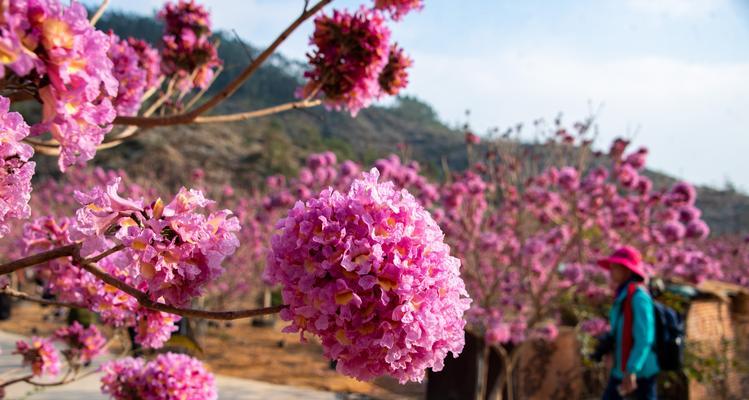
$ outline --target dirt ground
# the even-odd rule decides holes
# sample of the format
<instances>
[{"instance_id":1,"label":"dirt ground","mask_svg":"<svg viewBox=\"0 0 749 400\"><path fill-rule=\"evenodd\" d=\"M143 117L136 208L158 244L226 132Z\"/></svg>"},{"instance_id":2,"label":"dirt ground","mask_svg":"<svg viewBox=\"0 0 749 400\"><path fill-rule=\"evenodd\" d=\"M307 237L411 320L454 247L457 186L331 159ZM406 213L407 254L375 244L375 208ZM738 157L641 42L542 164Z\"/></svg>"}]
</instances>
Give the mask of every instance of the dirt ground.
<instances>
[{"instance_id":1,"label":"dirt ground","mask_svg":"<svg viewBox=\"0 0 749 400\"><path fill-rule=\"evenodd\" d=\"M358 381L339 374L330 368L328 360L323 357L321 347L312 340L307 343L300 343L296 334L286 334L281 332L283 322L276 322L272 326L256 327L246 320L239 320L224 326L206 326L197 343L203 352L197 356L210 366L211 370L219 374L280 384L309 387L321 390L365 395L357 398L394 399L416 399L423 398L425 388L423 384L400 385L392 379L380 379L372 383ZM26 335L46 335L65 323L64 314L49 307L43 307L30 303L23 302L15 304L11 320L0 321L0 330ZM113 351L118 351L122 346L114 345Z\"/></svg>"}]
</instances>

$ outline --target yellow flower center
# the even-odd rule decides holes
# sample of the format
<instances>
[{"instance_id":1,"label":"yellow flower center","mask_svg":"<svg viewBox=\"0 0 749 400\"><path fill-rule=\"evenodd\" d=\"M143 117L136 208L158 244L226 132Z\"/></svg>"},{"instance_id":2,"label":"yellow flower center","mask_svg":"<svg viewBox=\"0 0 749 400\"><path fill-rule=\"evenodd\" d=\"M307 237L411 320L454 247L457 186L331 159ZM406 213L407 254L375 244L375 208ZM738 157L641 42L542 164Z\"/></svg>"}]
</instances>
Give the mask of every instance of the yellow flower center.
<instances>
[{"instance_id":1,"label":"yellow flower center","mask_svg":"<svg viewBox=\"0 0 749 400\"><path fill-rule=\"evenodd\" d=\"M60 48L71 49L74 43L74 38L72 33L68 24L63 21L55 19L46 19L42 25L42 35L43 45L48 49Z\"/></svg>"}]
</instances>

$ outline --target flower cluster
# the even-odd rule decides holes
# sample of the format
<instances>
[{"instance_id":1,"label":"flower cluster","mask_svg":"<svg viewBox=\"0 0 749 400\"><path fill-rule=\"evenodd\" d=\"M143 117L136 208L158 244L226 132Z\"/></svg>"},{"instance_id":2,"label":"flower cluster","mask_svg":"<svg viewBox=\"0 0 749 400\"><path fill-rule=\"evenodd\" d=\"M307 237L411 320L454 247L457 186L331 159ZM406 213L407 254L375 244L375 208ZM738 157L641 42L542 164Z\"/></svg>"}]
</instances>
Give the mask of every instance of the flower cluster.
<instances>
[{"instance_id":1,"label":"flower cluster","mask_svg":"<svg viewBox=\"0 0 749 400\"><path fill-rule=\"evenodd\" d=\"M101 379L101 389L102 393L110 395L113 399L120 400L133 400L140 399L142 372L145 364L143 359L140 358L126 357L103 364L101 369L104 374Z\"/></svg>"},{"instance_id":2,"label":"flower cluster","mask_svg":"<svg viewBox=\"0 0 749 400\"><path fill-rule=\"evenodd\" d=\"M76 228L83 243L84 255L109 249L108 238L113 238L126 247L120 254L131 269L130 274L137 286L145 282L148 292L156 299L163 297L168 304L183 305L194 297L199 296L204 285L222 273L222 261L234 252L239 244L235 234L240 228L237 220L227 209L205 215L197 211L213 202L204 198L201 192L182 188L172 201L166 205L159 199L146 206L139 200L123 198L118 194L119 178L105 188L97 187L88 193L76 192L76 198L83 207L78 210Z\"/></svg>"},{"instance_id":3,"label":"flower cluster","mask_svg":"<svg viewBox=\"0 0 749 400\"><path fill-rule=\"evenodd\" d=\"M0 96L0 238L6 235L10 229L7 223L8 219L21 219L30 217L30 209L29 204L31 189L31 181L35 168L35 162L29 161L33 154L32 147L20 141L29 135L29 128L19 113L9 111L10 102L7 98Z\"/></svg>"},{"instance_id":4,"label":"flower cluster","mask_svg":"<svg viewBox=\"0 0 749 400\"><path fill-rule=\"evenodd\" d=\"M31 367L33 375L37 376L41 376L46 374L54 376L60 372L60 364L59 355L51 340L37 337L33 337L27 342L21 340L17 341L14 353L23 356L23 364Z\"/></svg>"},{"instance_id":5,"label":"flower cluster","mask_svg":"<svg viewBox=\"0 0 749 400\"><path fill-rule=\"evenodd\" d=\"M360 174L362 167L356 162L349 160L339 163L336 156L333 152L328 151L321 153L314 153L308 156L305 167L301 168L297 176L288 180L284 176L278 175L271 176L265 181L269 192L262 198L263 208L271 212L280 211L284 212L298 200L306 201L315 194L326 188L331 187L337 191L347 192L351 184ZM414 194L421 204L427 207L439 198L437 186L420 174L420 165L414 161L405 163L396 155L392 154L388 157L376 160L374 164L383 180L392 181L398 189L405 189Z\"/></svg>"},{"instance_id":6,"label":"flower cluster","mask_svg":"<svg viewBox=\"0 0 749 400\"><path fill-rule=\"evenodd\" d=\"M267 251L274 224L297 200L306 201L322 190L329 187L342 192L347 192L353 181L359 176L363 166L351 160L339 161L333 152L327 151L322 153L310 154L296 176L288 178L282 175L276 175L266 178L263 192L253 192L246 194L228 187L216 187L210 196L235 212L242 226L239 236L242 244L228 262L232 267L210 286L208 295L217 308L225 308L227 302L231 302L233 307L251 305L262 286L261 276L265 265ZM439 198L437 186L419 173L421 168L416 161L404 162L396 155L375 161L375 166L379 171L382 180L391 180L398 189L408 189L426 208ZM192 185L196 187L211 187L203 182L204 173L201 169L193 174L195 181Z\"/></svg>"},{"instance_id":7,"label":"flower cluster","mask_svg":"<svg viewBox=\"0 0 749 400\"><path fill-rule=\"evenodd\" d=\"M85 364L91 361L104 351L105 339L101 334L96 326L92 325L87 328L85 328L76 321L68 327L61 327L54 332L54 339L65 343L67 347L63 352L69 361L76 364L80 363Z\"/></svg>"},{"instance_id":8,"label":"flower cluster","mask_svg":"<svg viewBox=\"0 0 749 400\"><path fill-rule=\"evenodd\" d=\"M712 238L704 243L702 247L706 254L720 263L723 280L749 288L749 236L732 235L718 238Z\"/></svg>"},{"instance_id":9,"label":"flower cluster","mask_svg":"<svg viewBox=\"0 0 749 400\"><path fill-rule=\"evenodd\" d=\"M328 189L304 203L298 202L277 225L279 232L273 236L266 274L268 281L283 284L282 295L287 307L280 316L292 324L285 331L310 332L320 337L326 356L338 361L337 367L340 372L361 379L370 379L387 373L403 382L422 379L426 368L440 370L448 352L457 355L463 348L463 314L470 302L459 274L460 262L449 255L449 247L443 243L443 234L430 215L408 192L395 190L393 183L378 183L379 172L375 169L353 182L347 195Z\"/></svg>"},{"instance_id":10,"label":"flower cluster","mask_svg":"<svg viewBox=\"0 0 749 400\"><path fill-rule=\"evenodd\" d=\"M43 121L33 127L34 132L50 131L62 148L59 166L64 171L68 166L91 160L116 114L109 99L117 94L118 83L112 74L112 63L107 54L111 42L107 35L94 29L88 21L86 9L77 2L71 2L70 6L64 8L58 0L13 1L8 7L4 7L0 31L3 62L7 67L3 74L10 70L18 78L38 82L32 75L44 77L45 86L36 88L43 103Z\"/></svg>"},{"instance_id":11,"label":"flower cluster","mask_svg":"<svg viewBox=\"0 0 749 400\"><path fill-rule=\"evenodd\" d=\"M136 334L135 341L148 348L157 348L162 346L177 328L174 323L179 320L179 316L151 310L139 305L135 298L113 287L105 284L88 272L73 264L66 258L59 258L36 266L34 270L37 278L44 282L45 289L62 301L77 304L98 313L104 323L117 327L126 326L135 328ZM24 230L21 242L24 254L30 254L73 243L71 233L76 221L65 218L42 217L24 226ZM98 264L102 270L141 290L147 289L147 283L134 279L135 273L130 261L122 253L116 253L101 260Z\"/></svg>"},{"instance_id":12,"label":"flower cluster","mask_svg":"<svg viewBox=\"0 0 749 400\"><path fill-rule=\"evenodd\" d=\"M394 20L399 20L408 13L415 10L420 10L424 7L423 0L374 0L375 8L389 12L391 16Z\"/></svg>"},{"instance_id":13,"label":"flower cluster","mask_svg":"<svg viewBox=\"0 0 749 400\"><path fill-rule=\"evenodd\" d=\"M110 36L112 43L108 54L113 63L113 74L120 84L117 96L113 102L118 115L135 115L140 108L146 91L154 89L160 84L162 75L161 70L161 57L158 52L145 41L130 37L125 40L110 32Z\"/></svg>"},{"instance_id":14,"label":"flower cluster","mask_svg":"<svg viewBox=\"0 0 749 400\"><path fill-rule=\"evenodd\" d=\"M304 73L309 82L299 90L298 96L303 98L312 97L319 93L324 94L324 102L327 107L338 110L346 109L354 116L363 108L368 106L380 93L379 77L388 62L390 30L386 26L383 18L380 12L363 8L354 13L334 10L332 17L324 14L315 19L315 30L309 42L316 48L308 57L312 69Z\"/></svg>"},{"instance_id":15,"label":"flower cluster","mask_svg":"<svg viewBox=\"0 0 749 400\"><path fill-rule=\"evenodd\" d=\"M159 86L161 79L163 75L161 71L161 56L157 50L153 48L150 44L143 40L142 40L131 37L127 39L127 41L130 47L134 49L138 57L138 67L146 72L146 90L153 89Z\"/></svg>"},{"instance_id":16,"label":"flower cluster","mask_svg":"<svg viewBox=\"0 0 749 400\"><path fill-rule=\"evenodd\" d=\"M421 167L417 162L413 161L406 163L402 162L398 156L392 154L388 157L376 160L374 165L378 170L383 180L391 181L399 188L405 188L412 192L422 205L426 207L430 206L433 202L439 199L439 191L436 185L420 174Z\"/></svg>"},{"instance_id":17,"label":"flower cluster","mask_svg":"<svg viewBox=\"0 0 749 400\"><path fill-rule=\"evenodd\" d=\"M206 88L210 83L214 74L214 69L221 65L215 45L211 41L210 17L207 10L193 0L180 0L176 3L167 3L157 16L165 22L165 30L163 38L163 71L168 75L174 75L178 78L177 86L182 92L186 92L195 87Z\"/></svg>"},{"instance_id":18,"label":"flower cluster","mask_svg":"<svg viewBox=\"0 0 749 400\"><path fill-rule=\"evenodd\" d=\"M400 91L408 85L408 74L407 69L411 67L413 63L412 59L406 55L403 49L395 44L391 46L388 58L388 61L378 79L379 85L383 93L390 95L397 95Z\"/></svg>"},{"instance_id":19,"label":"flower cluster","mask_svg":"<svg viewBox=\"0 0 749 400\"><path fill-rule=\"evenodd\" d=\"M218 398L214 375L208 372L200 361L183 354L166 353L158 355L154 360L146 363L142 359L126 358L106 363L102 367L104 375L101 379L101 391L117 400L213 400Z\"/></svg>"},{"instance_id":20,"label":"flower cluster","mask_svg":"<svg viewBox=\"0 0 749 400\"><path fill-rule=\"evenodd\" d=\"M113 63L113 76L118 80L119 86L116 99L114 98L113 103L118 115L135 115L140 108L147 83L146 70L140 68L139 56L135 49L130 45L128 40L123 40L113 33L109 33L112 42L108 54Z\"/></svg>"}]
</instances>

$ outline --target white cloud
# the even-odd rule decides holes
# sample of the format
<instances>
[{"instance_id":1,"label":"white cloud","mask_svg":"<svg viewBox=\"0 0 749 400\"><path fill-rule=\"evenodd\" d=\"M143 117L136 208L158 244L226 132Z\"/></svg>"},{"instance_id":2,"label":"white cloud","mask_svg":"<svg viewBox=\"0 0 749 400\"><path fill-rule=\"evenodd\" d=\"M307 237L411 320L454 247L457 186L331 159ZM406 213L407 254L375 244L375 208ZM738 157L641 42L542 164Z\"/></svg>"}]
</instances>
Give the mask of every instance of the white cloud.
<instances>
[{"instance_id":1,"label":"white cloud","mask_svg":"<svg viewBox=\"0 0 749 400\"><path fill-rule=\"evenodd\" d=\"M468 107L472 110L472 123L481 129L496 125L506 127L517 122L529 122L539 117L552 118L560 111L565 113L567 122L588 116L589 102L606 104L598 123L602 129L601 146L614 137L632 133L635 127L640 127L636 142L652 149L651 166L686 177L699 183L722 184L723 178L729 176L742 187L749 188L749 177L745 173L749 165L742 153L731 149L749 149L749 106L749 63L723 64L700 64L659 57L642 57L603 61L580 58L571 53L537 51L532 53L505 51L498 54L459 59L435 54L414 54L418 62L410 91L431 100L442 115L455 119Z\"/></svg>"},{"instance_id":2,"label":"white cloud","mask_svg":"<svg viewBox=\"0 0 749 400\"><path fill-rule=\"evenodd\" d=\"M449 41L455 22L434 25L442 4L436 1L434 6L394 27L395 36L410 51L416 62L408 91L432 103L443 118L450 122L462 122L463 110L472 109L472 124L481 129L495 125L506 126L519 122L529 122L539 117L553 118L561 110L569 120L585 117L589 111L589 102L606 104L600 120L604 144L613 137L633 132L635 127L641 127L635 141L652 148L651 166L703 183L721 184L724 177L729 176L744 188L749 190L749 164L743 156L749 148L749 78L749 63L705 63L714 54L701 48L684 51L669 52L667 47L637 45L635 51L610 53L594 47L583 38L578 42L561 44L548 35L536 41L511 44L514 40L506 39L501 17L475 19L458 34L462 43L458 45ZM626 0L619 15L604 15L614 33L621 31L624 21L637 21L650 17L675 19L662 30L660 18L655 25L664 35L658 42L684 46L685 42L676 29L686 22L712 33L717 39L745 31L735 27L736 3L732 0ZM240 35L257 46L265 46L301 12L302 0L202 0L212 10L214 23L224 29L236 29ZM312 24L308 21L280 48L283 54L298 59L303 58ZM163 0L130 0L112 5L138 10L159 8ZM740 54L740 41L706 40L701 44L724 49L725 54ZM688 54L695 63L672 58L667 55ZM337 6L352 6L361 0L338 0ZM591 13L611 12L607 5L589 9ZM588 24L570 28L583 30ZM98 0L84 0L88 3L98 4ZM517 18L513 13L503 18Z\"/></svg>"}]
</instances>

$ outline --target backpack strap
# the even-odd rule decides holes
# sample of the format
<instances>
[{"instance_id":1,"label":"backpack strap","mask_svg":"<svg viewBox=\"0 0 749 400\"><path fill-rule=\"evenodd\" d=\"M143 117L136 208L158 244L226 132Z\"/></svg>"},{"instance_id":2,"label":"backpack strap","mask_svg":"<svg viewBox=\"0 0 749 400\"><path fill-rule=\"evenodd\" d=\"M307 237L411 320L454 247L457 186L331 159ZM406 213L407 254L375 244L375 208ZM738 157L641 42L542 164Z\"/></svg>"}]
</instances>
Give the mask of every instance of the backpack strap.
<instances>
[{"instance_id":1,"label":"backpack strap","mask_svg":"<svg viewBox=\"0 0 749 400\"><path fill-rule=\"evenodd\" d=\"M622 305L623 315L622 340L621 365L621 371L626 374L626 366L634 343L633 332L633 315L632 298L640 283L630 283L627 288L627 295Z\"/></svg>"}]
</instances>

